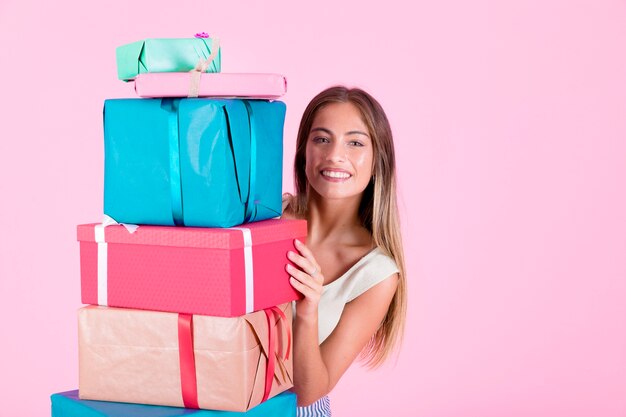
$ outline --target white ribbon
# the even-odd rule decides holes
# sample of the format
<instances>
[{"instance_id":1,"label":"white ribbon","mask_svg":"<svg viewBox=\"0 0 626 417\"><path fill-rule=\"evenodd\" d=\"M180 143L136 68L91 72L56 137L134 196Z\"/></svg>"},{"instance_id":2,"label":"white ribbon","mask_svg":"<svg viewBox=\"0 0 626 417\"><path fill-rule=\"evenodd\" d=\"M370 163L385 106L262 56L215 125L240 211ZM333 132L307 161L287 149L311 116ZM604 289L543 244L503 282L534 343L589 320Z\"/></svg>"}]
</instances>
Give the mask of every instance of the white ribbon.
<instances>
[{"instance_id":1,"label":"white ribbon","mask_svg":"<svg viewBox=\"0 0 626 417\"><path fill-rule=\"evenodd\" d=\"M119 223L109 216L105 214L101 224L95 225L94 229L95 241L98 245L97 260L97 304L103 306L108 306L108 244L105 240L105 227L112 225L119 225ZM121 225L125 227L129 233L134 233L139 226L137 225L121 223Z\"/></svg>"},{"instance_id":2,"label":"white ribbon","mask_svg":"<svg viewBox=\"0 0 626 417\"><path fill-rule=\"evenodd\" d=\"M119 223L110 217L105 215L101 224L96 225L94 229L95 235L95 240L98 245L98 258L97 275L98 305L105 306L109 305L107 296L108 290L108 244L105 239L105 227L112 225L121 225L125 227L129 233L134 233L139 226L131 224ZM254 283L253 262L252 239L250 228L240 227L232 227L231 230L239 230L243 233L244 247L245 293L246 307L246 314L254 311Z\"/></svg>"},{"instance_id":3,"label":"white ribbon","mask_svg":"<svg viewBox=\"0 0 626 417\"><path fill-rule=\"evenodd\" d=\"M232 227L231 230L239 230L243 232L244 248L245 276L245 288L246 310L246 314L250 313L254 311L254 287L253 264L252 241L251 232L249 228L239 227Z\"/></svg>"}]
</instances>

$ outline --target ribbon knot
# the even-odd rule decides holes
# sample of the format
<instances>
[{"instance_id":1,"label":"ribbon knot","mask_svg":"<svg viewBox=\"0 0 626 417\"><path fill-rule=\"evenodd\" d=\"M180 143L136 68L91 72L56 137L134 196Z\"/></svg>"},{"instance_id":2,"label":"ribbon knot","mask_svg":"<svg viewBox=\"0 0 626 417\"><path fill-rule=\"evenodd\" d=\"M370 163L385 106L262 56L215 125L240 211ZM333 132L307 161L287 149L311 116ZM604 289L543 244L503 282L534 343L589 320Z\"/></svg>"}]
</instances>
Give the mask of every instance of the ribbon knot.
<instances>
[{"instance_id":1,"label":"ribbon knot","mask_svg":"<svg viewBox=\"0 0 626 417\"><path fill-rule=\"evenodd\" d=\"M291 327L284 312L277 307L272 307L264 310L267 319L268 331L268 343L264 393L261 403L269 399L276 367L276 360L288 360L291 349ZM193 321L193 315L178 313L178 332L181 390L184 407L199 409L194 346ZM281 343L281 352L277 353L278 333L287 335L287 343ZM286 331L280 331L284 327Z\"/></svg>"},{"instance_id":2,"label":"ribbon knot","mask_svg":"<svg viewBox=\"0 0 626 417\"><path fill-rule=\"evenodd\" d=\"M286 326L287 340L287 346L285 349L284 343L280 345L285 351L280 353L279 359L288 360L291 346L291 330L285 314L277 307L272 307L264 310L267 318L269 333L269 343L267 355L268 361L266 371L265 386L264 395L261 401L262 402L266 401L269 397L271 390L275 372L277 354L276 353L277 333L280 323L285 323L282 325Z\"/></svg>"},{"instance_id":3,"label":"ribbon knot","mask_svg":"<svg viewBox=\"0 0 626 417\"><path fill-rule=\"evenodd\" d=\"M214 59L216 58L220 48L220 43L219 39L214 38L210 55L205 60L201 59L199 60L194 69L190 71L190 84L188 94L188 98L193 98L198 97L201 77L201 74L207 71Z\"/></svg>"}]
</instances>

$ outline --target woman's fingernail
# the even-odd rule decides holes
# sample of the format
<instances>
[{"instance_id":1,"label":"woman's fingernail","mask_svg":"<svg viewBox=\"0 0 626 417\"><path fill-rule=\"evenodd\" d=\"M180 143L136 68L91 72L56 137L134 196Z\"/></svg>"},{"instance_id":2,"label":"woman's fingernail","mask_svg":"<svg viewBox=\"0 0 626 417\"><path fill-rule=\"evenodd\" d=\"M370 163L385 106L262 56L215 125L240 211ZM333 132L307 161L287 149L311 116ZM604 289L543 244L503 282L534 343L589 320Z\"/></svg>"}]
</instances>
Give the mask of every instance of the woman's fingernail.
<instances>
[{"instance_id":1,"label":"woman's fingernail","mask_svg":"<svg viewBox=\"0 0 626 417\"><path fill-rule=\"evenodd\" d=\"M295 244L298 246L302 245L302 242L297 239L295 239Z\"/></svg>"}]
</instances>

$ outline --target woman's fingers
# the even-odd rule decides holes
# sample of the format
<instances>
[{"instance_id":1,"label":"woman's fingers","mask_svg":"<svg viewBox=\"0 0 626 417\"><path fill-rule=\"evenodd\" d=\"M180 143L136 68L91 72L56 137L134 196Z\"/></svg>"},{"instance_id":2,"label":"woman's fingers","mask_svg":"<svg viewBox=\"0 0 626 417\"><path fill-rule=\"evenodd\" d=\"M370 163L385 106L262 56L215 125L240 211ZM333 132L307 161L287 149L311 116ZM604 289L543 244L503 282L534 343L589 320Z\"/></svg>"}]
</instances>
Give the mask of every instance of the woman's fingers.
<instances>
[{"instance_id":1,"label":"woman's fingers","mask_svg":"<svg viewBox=\"0 0 626 417\"><path fill-rule=\"evenodd\" d=\"M290 276L290 284L305 297L298 302L298 314L303 315L317 315L317 308L323 289L324 278L312 253L302 242L295 240L295 245L300 254L290 251L288 252L287 257L295 265L287 264L286 269Z\"/></svg>"},{"instance_id":2,"label":"woman's fingers","mask_svg":"<svg viewBox=\"0 0 626 417\"><path fill-rule=\"evenodd\" d=\"M304 272L296 268L291 265L287 265L287 272L293 277L303 284L311 288L317 292L321 292L322 288L322 284L315 278Z\"/></svg>"},{"instance_id":3,"label":"woman's fingers","mask_svg":"<svg viewBox=\"0 0 626 417\"><path fill-rule=\"evenodd\" d=\"M316 265L308 259L294 252L289 251L287 255L288 259L296 265L303 271L311 275L315 275L317 271Z\"/></svg>"},{"instance_id":4,"label":"woman's fingers","mask_svg":"<svg viewBox=\"0 0 626 417\"><path fill-rule=\"evenodd\" d=\"M294 239L294 243L296 247L299 251L307 253L310 255L312 255L311 251L306 246L303 242L298 239Z\"/></svg>"},{"instance_id":5,"label":"woman's fingers","mask_svg":"<svg viewBox=\"0 0 626 417\"><path fill-rule=\"evenodd\" d=\"M295 239L294 243L297 250L306 258L314 264L316 264L314 256L310 249L302 242L300 240L296 239Z\"/></svg>"},{"instance_id":6,"label":"woman's fingers","mask_svg":"<svg viewBox=\"0 0 626 417\"><path fill-rule=\"evenodd\" d=\"M297 280L297 279L293 277L294 276L290 277L290 282L293 287L303 295L306 299L310 299L314 298L319 297L317 292L310 287Z\"/></svg>"},{"instance_id":7,"label":"woman's fingers","mask_svg":"<svg viewBox=\"0 0 626 417\"><path fill-rule=\"evenodd\" d=\"M296 238L294 242L296 247L296 248L300 253L302 255L299 255L294 252L288 251L288 258L293 262L299 266L305 272L319 280L321 276L320 272L320 268L313 254L309 248L303 243Z\"/></svg>"}]
</instances>

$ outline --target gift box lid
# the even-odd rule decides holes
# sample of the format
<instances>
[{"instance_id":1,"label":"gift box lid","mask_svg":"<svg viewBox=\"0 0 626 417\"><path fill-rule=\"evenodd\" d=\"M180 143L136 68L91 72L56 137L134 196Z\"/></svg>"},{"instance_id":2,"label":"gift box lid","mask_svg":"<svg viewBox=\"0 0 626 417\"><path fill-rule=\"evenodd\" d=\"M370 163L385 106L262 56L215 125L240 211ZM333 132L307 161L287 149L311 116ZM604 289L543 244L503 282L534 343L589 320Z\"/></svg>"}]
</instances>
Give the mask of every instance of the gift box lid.
<instances>
[{"instance_id":1,"label":"gift box lid","mask_svg":"<svg viewBox=\"0 0 626 417\"><path fill-rule=\"evenodd\" d=\"M258 99L275 99L284 95L287 91L287 80L285 76L279 74L265 73L204 73L200 74L200 84L197 97L246 97ZM191 72L171 72L169 73L147 73L139 74L134 80L134 88L138 96L146 98L179 97L188 97L191 80Z\"/></svg>"},{"instance_id":2,"label":"gift box lid","mask_svg":"<svg viewBox=\"0 0 626 417\"><path fill-rule=\"evenodd\" d=\"M123 225L113 225L104 227L105 241L109 243L134 244L164 246L224 249L237 249L245 246L243 233L240 229L249 229L251 234L253 246L288 239L292 239L297 236L307 236L307 225L305 220L285 219L271 219L257 222L247 223L239 227L229 228L208 228L140 225L134 233L130 233ZM81 242L94 242L97 223L91 223L77 226L77 240Z\"/></svg>"}]
</instances>

